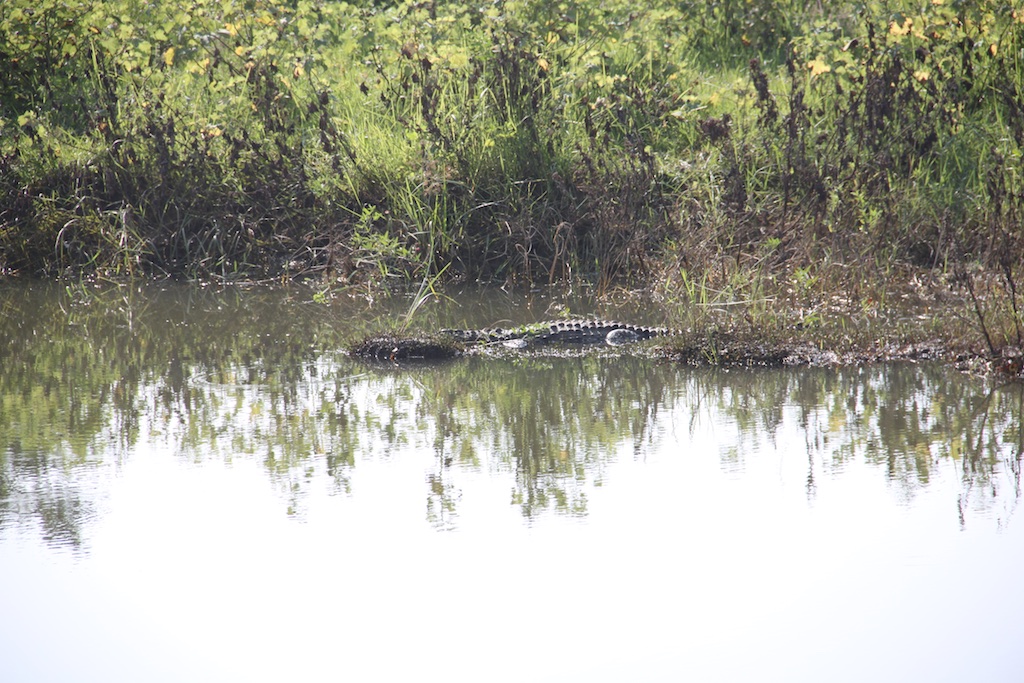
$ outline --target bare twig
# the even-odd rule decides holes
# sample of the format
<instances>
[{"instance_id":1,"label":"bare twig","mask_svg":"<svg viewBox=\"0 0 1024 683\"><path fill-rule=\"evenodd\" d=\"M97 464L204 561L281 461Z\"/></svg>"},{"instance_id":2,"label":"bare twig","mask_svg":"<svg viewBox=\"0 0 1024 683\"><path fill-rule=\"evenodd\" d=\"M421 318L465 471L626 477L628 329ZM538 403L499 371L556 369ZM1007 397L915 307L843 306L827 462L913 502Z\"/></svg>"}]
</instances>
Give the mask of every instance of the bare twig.
<instances>
[{"instance_id":1,"label":"bare twig","mask_svg":"<svg viewBox=\"0 0 1024 683\"><path fill-rule=\"evenodd\" d=\"M972 300L981 331L987 344L992 357L994 358L997 354L996 350L988 331L978 298L973 287L973 280L970 274L964 271L960 271L960 277L966 286Z\"/></svg>"}]
</instances>

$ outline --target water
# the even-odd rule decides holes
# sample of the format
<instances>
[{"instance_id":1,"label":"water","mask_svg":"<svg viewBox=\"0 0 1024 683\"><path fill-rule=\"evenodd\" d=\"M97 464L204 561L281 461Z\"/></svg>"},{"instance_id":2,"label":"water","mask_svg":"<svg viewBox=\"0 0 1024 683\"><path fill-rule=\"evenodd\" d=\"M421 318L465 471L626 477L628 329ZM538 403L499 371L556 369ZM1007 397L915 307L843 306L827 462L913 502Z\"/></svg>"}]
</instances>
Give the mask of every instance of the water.
<instances>
[{"instance_id":1,"label":"water","mask_svg":"<svg viewBox=\"0 0 1024 683\"><path fill-rule=\"evenodd\" d=\"M398 315L409 302L356 299L317 305L308 290L215 290L173 286L87 289L14 283L0 287L0 656L4 681L392 681L396 680L495 681L790 681L1019 680L1024 634L1024 532L1019 518L1022 386L996 387L936 365L895 365L872 368L722 371L684 367L629 354L473 358L419 368L372 367L341 354L341 341ZM583 313L600 307L587 297L464 292L420 309L425 325L530 321L559 309ZM650 311L619 313L642 322L661 323Z\"/></svg>"}]
</instances>

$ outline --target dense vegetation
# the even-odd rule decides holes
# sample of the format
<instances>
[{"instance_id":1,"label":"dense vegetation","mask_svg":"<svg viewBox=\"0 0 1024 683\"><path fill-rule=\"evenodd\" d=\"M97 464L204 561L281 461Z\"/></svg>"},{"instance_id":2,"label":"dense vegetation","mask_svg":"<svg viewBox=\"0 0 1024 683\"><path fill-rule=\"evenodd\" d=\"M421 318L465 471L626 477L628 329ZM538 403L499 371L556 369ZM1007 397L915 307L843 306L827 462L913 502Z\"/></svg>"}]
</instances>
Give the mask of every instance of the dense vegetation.
<instances>
[{"instance_id":1,"label":"dense vegetation","mask_svg":"<svg viewBox=\"0 0 1024 683\"><path fill-rule=\"evenodd\" d=\"M1024 10L998 0L874 0L857 4L756 0L550 3L540 1L344 3L321 0L194 0L189 4L122 0L9 0L0 7L0 270L10 272L248 278L320 274L348 281L463 277L534 282L582 277L602 283L657 284L693 296L728 290L747 298L758 288L813 289L817 283L883 282L919 267L973 286L981 269L1000 277L986 285L1020 321L1015 281L1024 258L1022 151L1024 147Z\"/></svg>"}]
</instances>

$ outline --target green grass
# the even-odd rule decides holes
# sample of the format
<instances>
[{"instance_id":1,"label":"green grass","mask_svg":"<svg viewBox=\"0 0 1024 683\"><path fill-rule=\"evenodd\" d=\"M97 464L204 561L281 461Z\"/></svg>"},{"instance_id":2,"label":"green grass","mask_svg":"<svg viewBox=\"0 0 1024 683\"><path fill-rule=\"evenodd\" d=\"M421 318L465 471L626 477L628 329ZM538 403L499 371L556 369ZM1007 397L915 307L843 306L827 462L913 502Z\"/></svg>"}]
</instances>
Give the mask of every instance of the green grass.
<instances>
[{"instance_id":1,"label":"green grass","mask_svg":"<svg viewBox=\"0 0 1024 683\"><path fill-rule=\"evenodd\" d=\"M985 302L1007 329L1020 329L1019 264L1024 262L1024 178L1024 12L993 0L918 3L869 1L853 7L785 0L729 0L709 3L541 2L347 4L317 0L240 2L197 0L187 8L130 1L13 0L0 10L0 270L11 273L246 279L318 275L328 282L412 283L446 277L533 283L585 278L602 286L652 286L694 303L708 300L766 301L796 288L808 294L850 291L912 271L995 273L1009 283Z\"/></svg>"}]
</instances>

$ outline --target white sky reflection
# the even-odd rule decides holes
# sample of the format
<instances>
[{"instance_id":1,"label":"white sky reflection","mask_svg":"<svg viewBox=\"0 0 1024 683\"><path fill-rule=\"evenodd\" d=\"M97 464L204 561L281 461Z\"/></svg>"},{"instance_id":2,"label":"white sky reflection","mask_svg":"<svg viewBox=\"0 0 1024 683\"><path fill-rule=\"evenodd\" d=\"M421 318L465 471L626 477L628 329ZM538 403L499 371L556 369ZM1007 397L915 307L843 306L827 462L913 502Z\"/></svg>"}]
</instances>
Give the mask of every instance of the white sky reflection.
<instances>
[{"instance_id":1,"label":"white sky reflection","mask_svg":"<svg viewBox=\"0 0 1024 683\"><path fill-rule=\"evenodd\" d=\"M586 486L587 516L544 515L527 522L512 501L511 475L452 467L460 501L454 531L436 531L425 518L424 482L435 456L420 448L357 462L351 473L351 496L317 485L309 487L301 520L288 517L286 501L257 461L193 462L153 446L134 454L113 474L84 555L48 548L26 533L0 539L2 679L13 681L824 681L1016 681L1022 668L1024 535L1019 519L997 520L975 515L961 531L955 507L959 478L949 459L933 467L931 481L908 501L875 467L855 458L837 470L817 470L814 496L807 495L807 448L801 431L780 429L774 443L747 444L743 464L724 466L720 458L731 428L698 422L693 432L682 412L662 415L660 448L638 461L629 445L604 467L600 486Z\"/></svg>"}]
</instances>

